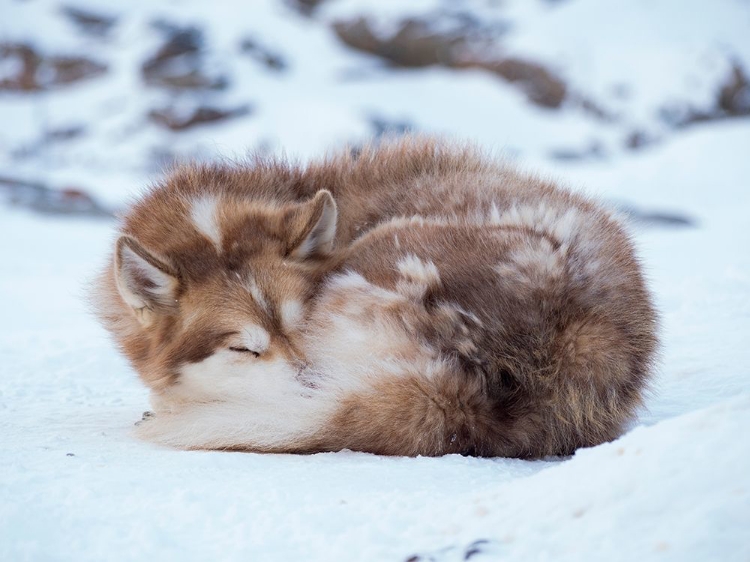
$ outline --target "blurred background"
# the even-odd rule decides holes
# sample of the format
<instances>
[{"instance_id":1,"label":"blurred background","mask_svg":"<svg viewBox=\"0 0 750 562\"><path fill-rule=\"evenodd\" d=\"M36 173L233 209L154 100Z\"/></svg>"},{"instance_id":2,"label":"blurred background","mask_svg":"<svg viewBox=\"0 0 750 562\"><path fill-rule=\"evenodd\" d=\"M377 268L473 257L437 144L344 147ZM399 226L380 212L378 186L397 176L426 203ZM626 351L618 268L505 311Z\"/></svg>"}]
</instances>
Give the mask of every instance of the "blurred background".
<instances>
[{"instance_id":1,"label":"blurred background","mask_svg":"<svg viewBox=\"0 0 750 562\"><path fill-rule=\"evenodd\" d=\"M0 196L11 204L50 213L108 215L174 161L241 156L250 152L284 153L301 160L347 144L354 146L372 137L409 131L441 133L471 139L529 167L563 175L597 190L596 179L577 170L606 169L608 163L650 151L694 130L750 116L750 3L746 0L293 0L99 0L0 0Z\"/></svg>"}]
</instances>

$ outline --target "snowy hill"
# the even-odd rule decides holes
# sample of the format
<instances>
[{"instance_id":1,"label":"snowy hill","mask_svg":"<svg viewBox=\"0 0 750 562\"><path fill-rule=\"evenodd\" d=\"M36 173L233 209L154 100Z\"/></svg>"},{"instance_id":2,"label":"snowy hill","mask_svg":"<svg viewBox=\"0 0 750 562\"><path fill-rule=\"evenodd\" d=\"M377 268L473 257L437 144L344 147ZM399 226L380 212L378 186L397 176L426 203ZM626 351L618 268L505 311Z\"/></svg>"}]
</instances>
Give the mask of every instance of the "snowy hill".
<instances>
[{"instance_id":1,"label":"snowy hill","mask_svg":"<svg viewBox=\"0 0 750 562\"><path fill-rule=\"evenodd\" d=\"M0 446L0 560L395 560L603 560L748 561L750 549L750 336L750 90L750 3L741 0L697 1L596 0L317 1L198 2L0 0L0 191L11 203L0 206ZM535 170L606 199L632 215L636 241L662 316L663 357L646 407L630 432L615 442L578 452L572 459L385 458L348 452L307 456L171 451L135 441L130 428L147 406L147 394L84 306L84 285L102 265L114 235L114 223L106 217L173 160L282 150L303 159L377 134L409 129L469 137Z\"/></svg>"},{"instance_id":2,"label":"snowy hill","mask_svg":"<svg viewBox=\"0 0 750 562\"><path fill-rule=\"evenodd\" d=\"M0 165L2 178L91 192L113 206L175 159L240 156L250 151L283 151L304 158L387 131L413 130L461 135L525 160L601 160L663 141L693 126L750 114L750 42L747 38L750 8L744 1L612 0L463 0L459 1L329 0L181 1L1 0L0 9Z\"/></svg>"}]
</instances>

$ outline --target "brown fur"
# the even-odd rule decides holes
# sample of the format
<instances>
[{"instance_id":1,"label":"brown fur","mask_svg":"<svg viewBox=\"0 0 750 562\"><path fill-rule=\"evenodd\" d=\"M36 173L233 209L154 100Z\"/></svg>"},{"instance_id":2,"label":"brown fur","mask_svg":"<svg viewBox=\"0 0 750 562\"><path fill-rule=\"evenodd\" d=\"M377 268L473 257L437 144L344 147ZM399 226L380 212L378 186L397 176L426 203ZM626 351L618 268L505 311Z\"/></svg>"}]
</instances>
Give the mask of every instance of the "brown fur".
<instances>
[{"instance_id":1,"label":"brown fur","mask_svg":"<svg viewBox=\"0 0 750 562\"><path fill-rule=\"evenodd\" d=\"M278 161L256 161L243 165L209 165L181 167L148 192L124 217L120 242L94 293L100 316L145 383L161 398L180 388L181 368L198 363L234 342L249 319L269 333L271 343L260 359L297 365L300 384L312 393L326 385L310 363L318 348L334 344L316 339L328 315L352 305L347 293L321 295L332 277L347 271L360 274L371 284L403 299L391 303L374 299L372 306L353 315L363 327L369 322L389 327L395 339L374 348L406 365L398 376L384 375L368 386L337 395L334 409L320 429L280 445L258 444L248 434L192 443L161 439L179 446L284 451L336 450L344 447L386 454L435 455L452 452L529 457L564 453L615 438L637 409L651 369L656 342L655 315L630 242L620 226L591 201L487 159L473 149L433 140L411 138L301 167ZM163 287L151 287L152 279L127 279L140 286L143 303L127 302L115 278L115 263L139 258L166 275ZM198 200L216 201L215 217L221 232L219 243L196 226L192 213ZM412 279L397 266L408 255L435 265L436 279ZM328 244L320 227L331 208L323 189L332 193L339 210L335 245ZM283 324L282 304L300 302L307 320L292 328ZM425 376L424 361L431 362L432 375ZM352 372L359 372L358 360L352 359ZM184 401L211 401L188 395ZM247 288L251 281L262 302Z\"/></svg>"},{"instance_id":2,"label":"brown fur","mask_svg":"<svg viewBox=\"0 0 750 562\"><path fill-rule=\"evenodd\" d=\"M347 266L378 286L398 290L398 261L412 254L435 265L440 277L423 291L420 308L402 313L413 337L438 348L445 363L437 375L429 379L416 372L398 379L386 379L370 392L349 398L342 407L333 426L341 429L336 446L387 454L436 455L454 452L523 457L572 453L577 447L594 445L615 438L634 414L649 376L656 342L654 312L629 245L620 228L603 214L587 217L602 241L602 255L581 255L581 249L565 244L546 233L487 226L426 225L420 226L383 226L354 244ZM542 278L496 274L495 263L514 264L513 251L544 242L560 255L559 274L548 273ZM608 259L607 267L586 278L578 275L578 260ZM389 310L380 314L399 315L399 311Z\"/></svg>"}]
</instances>

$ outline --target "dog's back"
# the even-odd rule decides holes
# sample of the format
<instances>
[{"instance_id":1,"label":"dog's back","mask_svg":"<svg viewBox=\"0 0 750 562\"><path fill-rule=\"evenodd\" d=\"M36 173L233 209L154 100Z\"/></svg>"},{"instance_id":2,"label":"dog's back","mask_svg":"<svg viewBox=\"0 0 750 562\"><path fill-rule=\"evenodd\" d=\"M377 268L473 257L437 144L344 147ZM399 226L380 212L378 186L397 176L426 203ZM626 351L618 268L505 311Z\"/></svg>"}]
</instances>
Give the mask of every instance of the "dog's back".
<instances>
[{"instance_id":1,"label":"dog's back","mask_svg":"<svg viewBox=\"0 0 750 562\"><path fill-rule=\"evenodd\" d=\"M425 139L408 139L353 154L346 153L305 167L270 161L249 166L183 167L139 201L126 215L112 265L102 276L95 295L101 316L163 408L142 432L156 440L182 447L301 451L353 448L392 454L438 454L449 452L527 456L560 453L615 437L638 405L655 347L653 311L627 236L599 207L581 197L483 158L477 151ZM346 273L329 275L343 258Z\"/></svg>"},{"instance_id":2,"label":"dog's back","mask_svg":"<svg viewBox=\"0 0 750 562\"><path fill-rule=\"evenodd\" d=\"M498 220L489 217L483 226L459 221L396 221L379 227L353 245L346 272L330 278L313 313L311 354L332 374L340 369L369 382L344 400L330 429L333 446L391 454L432 455L456 452L482 455L535 456L570 453L579 447L595 445L618 436L639 405L652 365L655 348L655 315L630 244L620 225L585 200L574 206L550 206L548 202L515 205Z\"/></svg>"}]
</instances>

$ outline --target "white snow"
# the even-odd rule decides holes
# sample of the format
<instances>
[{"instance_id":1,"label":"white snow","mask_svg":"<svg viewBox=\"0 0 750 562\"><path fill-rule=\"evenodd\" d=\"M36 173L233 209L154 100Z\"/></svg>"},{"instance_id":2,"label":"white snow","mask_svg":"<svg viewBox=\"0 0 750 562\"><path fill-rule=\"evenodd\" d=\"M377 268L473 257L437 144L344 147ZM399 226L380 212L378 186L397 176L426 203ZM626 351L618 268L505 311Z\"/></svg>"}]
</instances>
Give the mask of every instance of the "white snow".
<instances>
[{"instance_id":1,"label":"white snow","mask_svg":"<svg viewBox=\"0 0 750 562\"><path fill-rule=\"evenodd\" d=\"M85 286L104 265L115 235L113 222L43 217L0 205L0 561L265 560L481 560L650 560L746 562L750 559L750 173L750 119L736 119L667 132L653 112L673 95L699 108L716 84L711 68L722 48L749 62L750 40L740 34L750 20L750 5L737 0L676 2L569 0L565 2L504 1L498 13L489 0L464 0L478 12L515 22L505 46L513 52L535 55L561 69L573 84L624 116L616 123L600 122L571 108L552 113L529 105L519 90L485 74L433 68L410 72L387 71L371 58L343 49L319 22L369 10L378 13L384 27L406 14L426 13L441 3L434 0L413 3L331 0L312 21L271 0L244 5L226 0L153 3L143 0L106 3L108 12L122 16L111 39L103 45L71 33L54 0L0 1L0 38L30 38L49 51L91 49L116 65L105 78L34 96L0 94L0 173L47 180L55 186L83 185L113 203L122 203L154 176L149 152L165 142L181 154L207 157L266 147L306 157L369 135L368 115L411 120L422 128L474 139L572 187L647 210L684 213L698 223L693 228L632 227L662 317L663 357L645 408L631 430L616 442L577 452L571 459L388 458L349 452L304 456L172 451L137 441L130 431L148 405L146 392L84 303ZM174 136L143 122L143 114L161 94L142 88L134 69L160 44L147 23L157 15L205 25L218 62L242 66L227 98L258 106L251 116ZM274 75L249 58L224 57L247 34L290 58L290 74ZM12 151L37 140L49 127L85 123L87 135L20 160ZM608 157L565 163L547 158L554 147L584 147L593 138L605 143ZM655 132L663 142L631 153L622 149L622 139L635 123ZM625 100L613 94L610 85L622 82L634 93ZM613 23L643 34L640 44ZM79 5L102 9L93 0Z\"/></svg>"},{"instance_id":2,"label":"white snow","mask_svg":"<svg viewBox=\"0 0 750 562\"><path fill-rule=\"evenodd\" d=\"M744 178L750 177L750 161L731 147L750 138L750 122L698 130L653 152L612 163L605 171L588 166L557 172L568 178L589 177L602 192L619 195L620 179L641 175L629 198L639 202L674 177L685 193L672 206L689 208L701 222L699 228L683 230L648 229L636 235L663 317L664 354L648 407L635 429L614 443L579 452L570 460L527 461L454 457L405 459L346 452L308 456L286 456L161 450L133 439L131 427L147 407L147 395L81 302L82 285L101 265L113 237L112 225L40 218L4 209L0 212L3 270L0 282L4 323L0 327L0 427L0 560L132 560L143 556L180 560L403 560L418 552L443 560L460 560L473 540L490 539L476 559L531 560L746 560L750 553L747 531L750 519L750 367L750 255L746 216L750 209ZM673 167L675 157L693 151L702 152L701 176L684 177ZM709 181L711 198L704 196Z\"/></svg>"},{"instance_id":3,"label":"white snow","mask_svg":"<svg viewBox=\"0 0 750 562\"><path fill-rule=\"evenodd\" d=\"M326 0L314 19L300 15L283 0L256 0L250 3L233 0L186 0L156 3L145 0L80 1L72 5L119 18L104 40L81 35L61 13L61 0L0 0L0 41L28 41L47 54L83 54L110 65L106 75L49 92L24 95L0 92L0 168L15 176L46 181L57 188L72 185L94 192L109 204L122 204L137 185L145 185L169 159L241 157L251 151L271 151L306 158L345 144L361 142L373 133L372 118L405 123L418 130L462 135L503 151L508 156L543 160L556 151L584 152L594 146L603 154L618 155L624 151L626 139L636 131L653 140L667 138L674 133L662 114L710 110L734 60L750 70L750 8L740 0L611 0L464 0L452 6L441 0L410 2L359 0ZM333 21L372 14L374 23L388 29L407 16L431 16L448 7L506 30L492 52L542 63L565 80L573 98L587 98L611 117L598 119L569 100L559 112L531 105L519 87L480 70L457 71L434 67L405 71L388 69L380 59L345 48L328 26ZM205 35L207 73L229 75L227 90L169 94L158 88L143 86L140 66L163 42L153 23L158 20L201 27ZM178 109L196 101L225 108L249 105L250 114L174 134L147 120L148 111L168 105ZM275 73L239 49L247 37L283 57L289 69ZM64 142L45 142L50 131L83 125L82 135Z\"/></svg>"}]
</instances>

